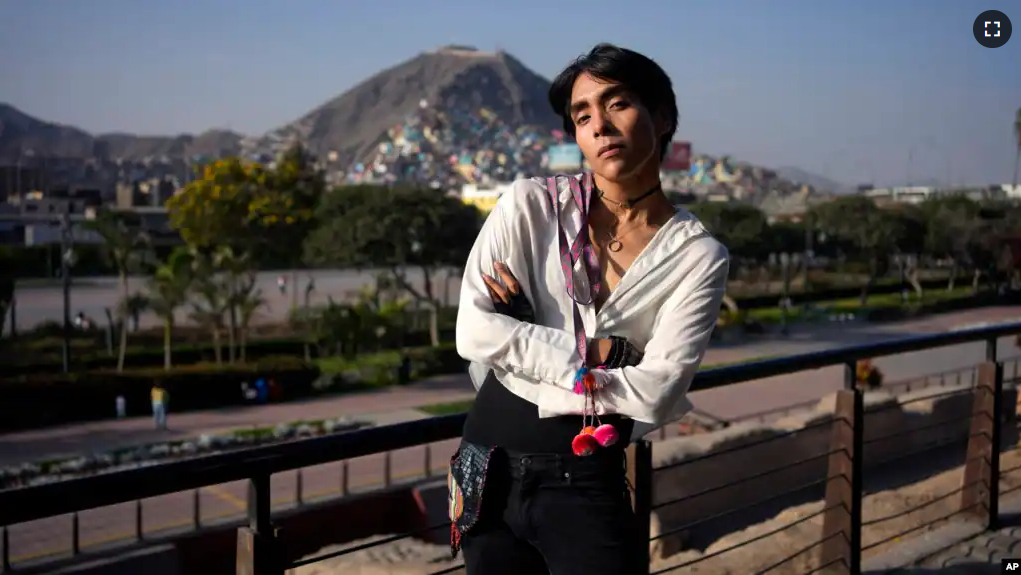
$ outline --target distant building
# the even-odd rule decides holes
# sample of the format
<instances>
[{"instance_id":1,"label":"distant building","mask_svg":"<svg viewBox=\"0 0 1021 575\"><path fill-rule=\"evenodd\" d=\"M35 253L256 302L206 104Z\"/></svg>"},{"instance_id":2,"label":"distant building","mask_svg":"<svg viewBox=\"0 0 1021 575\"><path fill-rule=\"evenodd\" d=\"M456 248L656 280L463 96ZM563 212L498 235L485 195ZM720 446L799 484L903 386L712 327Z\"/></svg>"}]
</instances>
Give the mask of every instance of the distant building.
<instances>
[{"instance_id":1,"label":"distant building","mask_svg":"<svg viewBox=\"0 0 1021 575\"><path fill-rule=\"evenodd\" d=\"M484 187L474 184L467 184L462 187L460 195L462 201L467 204L475 206L483 212L488 213L495 207L496 203L502 194L510 189L511 184L507 183L494 184Z\"/></svg>"},{"instance_id":2,"label":"distant building","mask_svg":"<svg viewBox=\"0 0 1021 575\"><path fill-rule=\"evenodd\" d=\"M937 194L936 188L926 186L906 186L904 187L876 188L865 190L861 193L866 197L870 198L878 204L891 203L899 203L918 204Z\"/></svg>"},{"instance_id":3,"label":"distant building","mask_svg":"<svg viewBox=\"0 0 1021 575\"><path fill-rule=\"evenodd\" d=\"M1008 184L987 186L959 186L938 188L930 186L920 186L877 188L862 190L861 194L874 200L878 205L895 204L919 204L928 199L954 196L965 197L975 201L980 201L994 199L1012 199L1021 200L1021 186L1012 186Z\"/></svg>"},{"instance_id":4,"label":"distant building","mask_svg":"<svg viewBox=\"0 0 1021 575\"><path fill-rule=\"evenodd\" d=\"M48 172L40 167L0 165L0 201L9 198L17 197L33 191L39 191L47 189L50 184Z\"/></svg>"},{"instance_id":5,"label":"distant building","mask_svg":"<svg viewBox=\"0 0 1021 575\"><path fill-rule=\"evenodd\" d=\"M172 197L180 188L177 178L170 176L163 176L144 179L128 182L117 183L115 195L116 206L121 209L137 207L151 208L164 206L168 198Z\"/></svg>"}]
</instances>

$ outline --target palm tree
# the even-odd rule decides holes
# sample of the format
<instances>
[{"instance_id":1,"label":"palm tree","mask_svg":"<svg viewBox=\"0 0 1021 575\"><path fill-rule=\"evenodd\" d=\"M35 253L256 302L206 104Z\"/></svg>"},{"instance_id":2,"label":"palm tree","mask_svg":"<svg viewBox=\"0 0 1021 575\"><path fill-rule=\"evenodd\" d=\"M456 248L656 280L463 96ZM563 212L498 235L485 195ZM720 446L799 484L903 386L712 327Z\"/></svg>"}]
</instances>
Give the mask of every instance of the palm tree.
<instances>
[{"instance_id":1,"label":"palm tree","mask_svg":"<svg viewBox=\"0 0 1021 575\"><path fill-rule=\"evenodd\" d=\"M198 280L193 288L198 300L192 303L191 319L206 329L211 333L214 350L215 360L218 365L222 363L222 353L221 334L224 326L223 318L227 307L222 285L218 284L213 278L203 278Z\"/></svg>"},{"instance_id":2,"label":"palm tree","mask_svg":"<svg viewBox=\"0 0 1021 575\"><path fill-rule=\"evenodd\" d=\"M222 363L222 352L221 337L224 315L230 306L230 299L227 288L214 265L213 257L194 253L191 268L193 275L192 291L197 298L192 304L191 319L209 331L212 336L215 357L217 365Z\"/></svg>"},{"instance_id":3,"label":"palm tree","mask_svg":"<svg viewBox=\"0 0 1021 575\"><path fill-rule=\"evenodd\" d=\"M1013 178L1012 192L1014 192L1018 186L1019 170L1019 164L1021 164L1021 108L1018 108L1014 121L1013 128L1017 142L1017 147Z\"/></svg>"},{"instance_id":4,"label":"palm tree","mask_svg":"<svg viewBox=\"0 0 1021 575\"><path fill-rule=\"evenodd\" d=\"M237 345L238 323L238 297L240 277L251 269L251 259L247 252L241 253L228 246L224 246L217 249L212 255L211 264L214 272L221 272L225 275L222 280L225 291L228 317L228 356L230 364L234 362Z\"/></svg>"},{"instance_id":5,"label":"palm tree","mask_svg":"<svg viewBox=\"0 0 1021 575\"><path fill-rule=\"evenodd\" d=\"M136 292L121 298L118 304L117 308L119 316L126 322L129 318L131 322L131 327L130 331L137 332L140 326L140 318L143 313L150 308L150 302L146 293Z\"/></svg>"},{"instance_id":6,"label":"palm tree","mask_svg":"<svg viewBox=\"0 0 1021 575\"><path fill-rule=\"evenodd\" d=\"M164 369L169 370L172 366L172 341L176 310L187 303L189 294L193 279L191 267L191 255L185 248L178 248L172 253L165 263L161 264L156 270L148 285L148 296L151 310L163 321L164 353Z\"/></svg>"},{"instance_id":7,"label":"palm tree","mask_svg":"<svg viewBox=\"0 0 1021 575\"><path fill-rule=\"evenodd\" d=\"M261 290L256 287L256 275L250 272L237 288L233 296L233 305L237 311L239 323L238 343L239 359L243 364L246 359L247 336L251 322L255 317L258 310L265 305L266 301L262 294Z\"/></svg>"},{"instance_id":8,"label":"palm tree","mask_svg":"<svg viewBox=\"0 0 1021 575\"><path fill-rule=\"evenodd\" d=\"M129 298L129 275L142 260L149 250L149 240L148 235L136 227L129 226L123 217L109 211L101 211L94 220L87 222L86 227L96 233L103 239L105 255L118 271L122 302ZM127 346L126 314L123 314L119 321L120 338L117 365L118 372L123 370Z\"/></svg>"}]
</instances>

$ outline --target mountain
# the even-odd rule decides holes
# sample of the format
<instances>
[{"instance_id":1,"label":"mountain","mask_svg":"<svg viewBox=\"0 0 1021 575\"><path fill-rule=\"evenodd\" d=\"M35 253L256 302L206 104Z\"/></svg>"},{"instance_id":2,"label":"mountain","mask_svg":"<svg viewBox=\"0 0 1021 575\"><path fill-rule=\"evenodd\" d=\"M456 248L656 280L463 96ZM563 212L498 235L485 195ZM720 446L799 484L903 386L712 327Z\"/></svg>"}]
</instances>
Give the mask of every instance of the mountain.
<instances>
[{"instance_id":1,"label":"mountain","mask_svg":"<svg viewBox=\"0 0 1021 575\"><path fill-rule=\"evenodd\" d=\"M388 134L390 129L421 108L430 108L439 110L484 108L510 126L534 126L553 130L561 127L559 119L549 108L547 94L550 82L529 69L514 57L504 52L483 52L470 47L447 46L420 55L376 74L343 94L323 104L298 120L271 133L278 140L297 138L304 141L320 157L334 156L337 163L343 166L365 159Z\"/></svg>"},{"instance_id":2,"label":"mountain","mask_svg":"<svg viewBox=\"0 0 1021 575\"><path fill-rule=\"evenodd\" d=\"M40 156L67 158L86 158L105 155L116 158L140 159L155 156L181 157L199 155L214 156L236 154L240 149L241 135L223 130L210 130L198 135L183 134L175 136L143 136L119 133L94 135L75 127L47 122L31 116L7 104L0 103L0 157L9 161L28 151Z\"/></svg>"},{"instance_id":3,"label":"mountain","mask_svg":"<svg viewBox=\"0 0 1021 575\"><path fill-rule=\"evenodd\" d=\"M0 158L16 158L23 150L32 150L47 156L74 157L86 157L92 154L94 138L91 134L74 127L46 122L30 116L7 104L0 103Z\"/></svg>"},{"instance_id":4,"label":"mountain","mask_svg":"<svg viewBox=\"0 0 1021 575\"><path fill-rule=\"evenodd\" d=\"M550 110L545 96L550 83L505 52L483 52L466 46L446 46L420 55L376 74L339 96L328 101L297 120L261 137L247 138L232 132L212 130L199 135L145 136L118 133L94 135L77 128L42 121L5 104L0 104L0 158L12 159L25 149L33 150L37 155L83 158L104 154L114 157L134 159L163 155L174 157L189 155L220 156L240 153L242 147L260 152L273 151L283 142L299 139L322 157L330 154L339 165L346 166L365 157L386 137L389 129L421 106L436 108L486 108L510 126L529 125L553 129L561 126L558 119Z\"/></svg>"},{"instance_id":5,"label":"mountain","mask_svg":"<svg viewBox=\"0 0 1021 575\"><path fill-rule=\"evenodd\" d=\"M856 190L852 186L834 181L819 175L808 172L796 167L782 167L774 170L779 177L796 183L810 186L818 190L831 192L835 194L843 194L852 193Z\"/></svg>"}]
</instances>

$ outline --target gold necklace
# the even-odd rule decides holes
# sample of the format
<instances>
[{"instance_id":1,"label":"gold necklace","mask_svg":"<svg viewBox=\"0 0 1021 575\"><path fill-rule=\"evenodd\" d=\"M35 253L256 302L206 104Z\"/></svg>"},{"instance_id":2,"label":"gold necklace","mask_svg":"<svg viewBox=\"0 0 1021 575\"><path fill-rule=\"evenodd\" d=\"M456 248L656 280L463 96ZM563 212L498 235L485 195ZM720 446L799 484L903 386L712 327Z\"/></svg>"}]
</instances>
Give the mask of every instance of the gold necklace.
<instances>
[{"instance_id":1,"label":"gold necklace","mask_svg":"<svg viewBox=\"0 0 1021 575\"><path fill-rule=\"evenodd\" d=\"M599 190L600 198L615 205L618 209L629 210L635 206L636 204L657 192L662 190L661 183L657 185L634 199L621 202L608 198L602 190ZM607 244L607 247L610 251L615 253L621 250L623 246L621 238L638 228L642 227L642 224L637 224L623 233L607 232L611 239ZM619 215L615 213L615 225L620 223L620 219Z\"/></svg>"},{"instance_id":2,"label":"gold necklace","mask_svg":"<svg viewBox=\"0 0 1021 575\"><path fill-rule=\"evenodd\" d=\"M610 240L605 247L614 253L619 252L623 247L621 240L623 237L644 226L641 222L628 228L622 233L617 233L613 231L607 230L607 234L610 236ZM620 222L619 218L618 216L616 223Z\"/></svg>"}]
</instances>

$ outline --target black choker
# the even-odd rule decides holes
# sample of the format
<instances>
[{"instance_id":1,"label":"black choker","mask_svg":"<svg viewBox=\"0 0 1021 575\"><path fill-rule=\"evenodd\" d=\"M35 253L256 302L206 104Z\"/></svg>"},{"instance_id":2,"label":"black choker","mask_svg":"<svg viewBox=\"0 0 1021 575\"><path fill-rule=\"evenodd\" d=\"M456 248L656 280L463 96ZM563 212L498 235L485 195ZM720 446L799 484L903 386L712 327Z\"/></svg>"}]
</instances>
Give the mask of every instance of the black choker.
<instances>
[{"instance_id":1,"label":"black choker","mask_svg":"<svg viewBox=\"0 0 1021 575\"><path fill-rule=\"evenodd\" d=\"M636 198L619 202L606 197L603 191L599 190L599 194L601 198L616 205L624 209L631 209L639 202L657 192L662 190L661 184L658 184L651 189Z\"/></svg>"}]
</instances>

